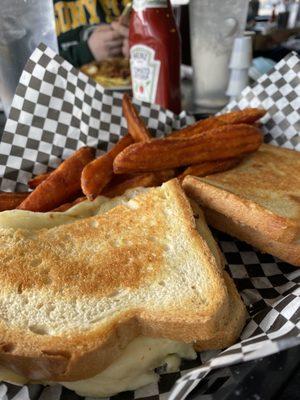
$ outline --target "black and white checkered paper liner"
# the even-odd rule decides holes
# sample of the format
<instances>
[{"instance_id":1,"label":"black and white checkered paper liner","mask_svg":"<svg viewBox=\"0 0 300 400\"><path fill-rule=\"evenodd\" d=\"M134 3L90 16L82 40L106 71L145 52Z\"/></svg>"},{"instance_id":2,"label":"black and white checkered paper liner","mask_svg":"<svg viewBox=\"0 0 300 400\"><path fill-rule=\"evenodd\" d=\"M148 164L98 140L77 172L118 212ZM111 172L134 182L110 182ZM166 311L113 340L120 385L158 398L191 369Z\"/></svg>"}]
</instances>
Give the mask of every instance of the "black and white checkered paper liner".
<instances>
[{"instance_id":1,"label":"black and white checkered paper liner","mask_svg":"<svg viewBox=\"0 0 300 400\"><path fill-rule=\"evenodd\" d=\"M104 152L126 132L126 123L122 117L121 94L108 92L78 71L44 45L40 45L32 55L21 77L0 146L0 191L27 190L27 181L31 176L55 167L75 150L84 145L93 146ZM218 232L214 232L227 261L227 268L248 307L249 319L242 334L240 342L222 352L201 352L194 361L183 361L180 371L170 374L161 374L159 382L132 392L119 394L110 399L181 400L202 380L204 387L202 393L211 392L216 380L222 381L223 388L230 376L216 371L218 368L262 357L296 345L300 343L300 270L269 255L260 253L248 245ZM300 60L297 55L291 54L275 66L274 70L259 79L255 87L245 89L239 101L229 104L226 110L249 107L264 107L268 112L264 126L266 141L278 145L300 150L300 137L298 133L300 125ZM57 400L61 399L80 400L79 396L60 386L44 387L37 385L18 386L2 383L0 387L0 400ZM155 135L161 135L192 122L192 118L183 113L179 117L157 106L136 102L142 116Z\"/></svg>"},{"instance_id":2,"label":"black and white checkered paper liner","mask_svg":"<svg viewBox=\"0 0 300 400\"><path fill-rule=\"evenodd\" d=\"M0 184L0 190L13 190L22 191L27 190L28 179L32 176L57 167L60 162L71 155L74 151L84 145L99 148L99 153L105 152L126 133L126 123L122 115L122 94L117 92L108 92L55 53L49 48L41 44L31 56L23 72L13 100L12 105L0 146L0 176L3 177ZM158 106L145 103L135 103L141 115L154 134L161 135L186 125L195 120L184 112L177 116L167 110L163 110Z\"/></svg>"}]
</instances>

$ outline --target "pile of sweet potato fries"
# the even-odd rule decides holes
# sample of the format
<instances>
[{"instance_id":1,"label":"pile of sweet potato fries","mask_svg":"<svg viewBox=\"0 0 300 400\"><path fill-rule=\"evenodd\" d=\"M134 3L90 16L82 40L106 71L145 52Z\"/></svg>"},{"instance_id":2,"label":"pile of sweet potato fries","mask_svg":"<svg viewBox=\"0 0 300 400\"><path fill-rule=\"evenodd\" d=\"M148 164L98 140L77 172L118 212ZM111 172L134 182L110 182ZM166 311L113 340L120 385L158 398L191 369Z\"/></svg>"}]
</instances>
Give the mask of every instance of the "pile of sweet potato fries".
<instances>
[{"instance_id":1,"label":"pile of sweet potato fries","mask_svg":"<svg viewBox=\"0 0 300 400\"><path fill-rule=\"evenodd\" d=\"M114 197L122 194L128 189L141 186L146 187L157 186L170 179L177 176L180 181L187 175L204 176L232 168L240 162L243 156L256 151L262 142L262 136L257 121L265 115L265 111L260 109L247 109L205 119L183 129L176 131L161 139L155 139L139 116L129 97L125 94L123 98L123 114L127 121L128 134L119 140L109 152L95 159L95 149L87 147L82 147L52 172L36 176L27 183L33 191L29 193L0 193L0 211L15 209L26 210L38 212L57 211L64 211L85 199L93 200L99 195Z\"/></svg>"}]
</instances>

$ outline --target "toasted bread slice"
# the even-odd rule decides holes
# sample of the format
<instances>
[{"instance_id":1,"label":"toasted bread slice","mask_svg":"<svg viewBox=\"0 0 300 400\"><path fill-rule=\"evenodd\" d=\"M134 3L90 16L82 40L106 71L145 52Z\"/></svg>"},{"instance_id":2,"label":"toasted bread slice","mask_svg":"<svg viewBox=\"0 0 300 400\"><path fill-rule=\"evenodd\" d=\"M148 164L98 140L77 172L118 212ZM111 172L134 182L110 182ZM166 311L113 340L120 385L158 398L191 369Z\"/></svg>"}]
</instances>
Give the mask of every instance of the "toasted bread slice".
<instances>
[{"instance_id":1,"label":"toasted bread slice","mask_svg":"<svg viewBox=\"0 0 300 400\"><path fill-rule=\"evenodd\" d=\"M213 210L229 218L236 223L246 225L261 235L273 241L284 243L300 243L300 173L300 153L295 151L263 144L257 152L248 156L236 167L228 171L201 178L189 176L184 179L183 186L188 195L198 201L200 205Z\"/></svg>"},{"instance_id":2,"label":"toasted bread slice","mask_svg":"<svg viewBox=\"0 0 300 400\"><path fill-rule=\"evenodd\" d=\"M214 333L210 339L203 339L196 342L194 346L195 350L200 351L208 349L223 349L235 343L245 323L247 315L246 308L239 295L233 281L229 275L224 270L223 277L228 291L230 306L230 312L223 315L221 327L219 330ZM193 211L197 229L200 235L204 238L216 260L220 268L223 269L225 265L225 259L213 237L213 236L206 223L203 212L193 200L190 201Z\"/></svg>"},{"instance_id":3,"label":"toasted bread slice","mask_svg":"<svg viewBox=\"0 0 300 400\"><path fill-rule=\"evenodd\" d=\"M196 228L198 232L206 242L209 247L212 254L215 258L220 269L224 269L225 265L225 260L224 256L216 242L206 222L205 218L204 213L197 203L193 200L189 198L189 201L193 211L193 215L195 219Z\"/></svg>"},{"instance_id":4,"label":"toasted bread slice","mask_svg":"<svg viewBox=\"0 0 300 400\"><path fill-rule=\"evenodd\" d=\"M234 283L231 277L224 270L223 275L227 288L229 297L230 305L230 313L224 315L222 322L222 328L218 331L209 339L198 340L194 346L195 350L200 351L208 349L222 349L230 346L236 342L241 332L242 328L245 324L247 316L247 312L245 306L240 297L238 293Z\"/></svg>"},{"instance_id":5,"label":"toasted bread slice","mask_svg":"<svg viewBox=\"0 0 300 400\"><path fill-rule=\"evenodd\" d=\"M273 255L286 262L296 266L300 267L300 243L295 243L289 244L271 240L264 235L253 229L245 225L242 225L237 223L231 219L213 210L207 209L205 211L206 219L211 226L219 230L231 235L252 245L261 251Z\"/></svg>"},{"instance_id":6,"label":"toasted bread slice","mask_svg":"<svg viewBox=\"0 0 300 400\"><path fill-rule=\"evenodd\" d=\"M0 294L0 363L33 380L71 381L91 377L103 370L118 357L129 342L140 335L173 339L188 343L200 341L214 347L210 342L216 333L224 329L224 320L231 311L231 302L221 268L205 240L197 233L191 207L177 181L172 180L158 188L151 189L101 215L97 215L53 228L34 231L0 228L0 254L2 262L0 268L1 287Z\"/></svg>"}]
</instances>

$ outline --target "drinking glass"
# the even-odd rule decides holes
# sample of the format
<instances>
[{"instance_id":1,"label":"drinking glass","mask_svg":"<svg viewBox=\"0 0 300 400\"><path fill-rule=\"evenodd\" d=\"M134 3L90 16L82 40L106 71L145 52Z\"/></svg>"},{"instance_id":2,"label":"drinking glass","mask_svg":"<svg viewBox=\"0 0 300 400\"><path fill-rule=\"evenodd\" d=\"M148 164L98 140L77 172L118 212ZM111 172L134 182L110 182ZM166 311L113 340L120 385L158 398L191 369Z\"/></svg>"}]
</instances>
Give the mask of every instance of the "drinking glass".
<instances>
[{"instance_id":1,"label":"drinking glass","mask_svg":"<svg viewBox=\"0 0 300 400\"><path fill-rule=\"evenodd\" d=\"M58 52L57 39L55 32L55 24L53 0L1 0L0 21L0 97L2 101L5 114L8 115L13 97L21 74L29 57L36 47L42 42L51 47L54 51Z\"/></svg>"},{"instance_id":2,"label":"drinking glass","mask_svg":"<svg viewBox=\"0 0 300 400\"><path fill-rule=\"evenodd\" d=\"M243 35L245 27L248 8L248 0L190 0L190 21L193 74L194 102L201 112L213 113L222 108L228 102L228 98L225 93L228 85L229 77L229 71L228 67L235 37Z\"/></svg>"}]
</instances>

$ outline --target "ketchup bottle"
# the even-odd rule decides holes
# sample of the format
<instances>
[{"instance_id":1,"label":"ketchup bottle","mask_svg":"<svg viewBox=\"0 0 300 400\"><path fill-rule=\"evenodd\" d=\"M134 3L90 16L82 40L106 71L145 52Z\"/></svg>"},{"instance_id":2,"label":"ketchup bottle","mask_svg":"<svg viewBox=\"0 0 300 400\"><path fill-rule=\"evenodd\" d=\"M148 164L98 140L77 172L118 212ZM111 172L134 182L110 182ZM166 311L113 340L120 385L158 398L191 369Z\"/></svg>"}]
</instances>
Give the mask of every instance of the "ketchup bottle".
<instances>
[{"instance_id":1,"label":"ketchup bottle","mask_svg":"<svg viewBox=\"0 0 300 400\"><path fill-rule=\"evenodd\" d=\"M133 96L139 100L158 104L165 108L169 109L175 113L179 113L181 109L180 78L181 50L181 42L180 35L175 20L172 8L169 0L133 0L133 9L131 14L130 23L129 39L131 72Z\"/></svg>"}]
</instances>

